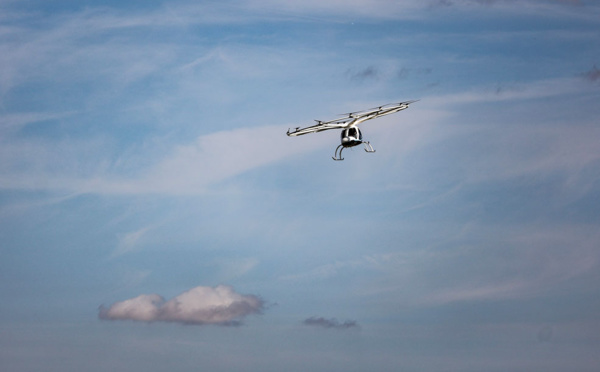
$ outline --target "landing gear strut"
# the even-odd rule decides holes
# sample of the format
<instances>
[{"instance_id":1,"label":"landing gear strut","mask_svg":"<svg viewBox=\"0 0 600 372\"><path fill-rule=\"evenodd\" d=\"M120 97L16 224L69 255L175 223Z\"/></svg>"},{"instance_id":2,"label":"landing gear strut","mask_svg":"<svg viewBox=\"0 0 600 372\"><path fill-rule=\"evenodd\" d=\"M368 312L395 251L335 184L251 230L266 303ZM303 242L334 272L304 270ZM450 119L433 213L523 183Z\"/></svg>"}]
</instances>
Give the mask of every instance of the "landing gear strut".
<instances>
[{"instance_id":1,"label":"landing gear strut","mask_svg":"<svg viewBox=\"0 0 600 372\"><path fill-rule=\"evenodd\" d=\"M343 149L347 147L353 147L361 143L364 144L364 148L365 152L372 153L376 152L370 143L370 142L366 141L362 141L358 143L348 144L341 144L336 148L334 156L334 157L331 158L336 161L341 161L345 159L341 157ZM339 149L339 154L338 152Z\"/></svg>"}]
</instances>

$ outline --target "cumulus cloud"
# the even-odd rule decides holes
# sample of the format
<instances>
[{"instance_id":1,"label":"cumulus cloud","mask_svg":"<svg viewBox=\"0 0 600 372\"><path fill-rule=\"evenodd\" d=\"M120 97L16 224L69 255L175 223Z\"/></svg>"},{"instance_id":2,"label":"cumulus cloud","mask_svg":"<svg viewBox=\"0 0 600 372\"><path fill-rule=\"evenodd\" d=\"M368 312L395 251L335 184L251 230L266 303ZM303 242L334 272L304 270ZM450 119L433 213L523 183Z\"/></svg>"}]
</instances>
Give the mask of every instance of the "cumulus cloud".
<instances>
[{"instance_id":1,"label":"cumulus cloud","mask_svg":"<svg viewBox=\"0 0 600 372\"><path fill-rule=\"evenodd\" d=\"M357 322L353 320L347 320L342 323L340 323L337 319L333 318L328 319L321 317L312 317L305 319L302 323L303 325L331 329L338 329L342 330L343 329L358 328L359 326Z\"/></svg>"},{"instance_id":2,"label":"cumulus cloud","mask_svg":"<svg viewBox=\"0 0 600 372\"><path fill-rule=\"evenodd\" d=\"M135 298L115 303L108 308L101 307L99 316L102 319L114 320L119 319L125 319L143 321L153 321L159 319L160 308L164 301L162 297L156 294L149 295L141 295Z\"/></svg>"},{"instance_id":3,"label":"cumulus cloud","mask_svg":"<svg viewBox=\"0 0 600 372\"><path fill-rule=\"evenodd\" d=\"M99 312L99 318L105 320L129 320L149 322L157 321L199 325L209 324L226 325L240 325L241 319L249 315L261 312L264 306L263 300L256 296L236 293L232 287L223 285L213 287L198 286L183 293L168 301L158 294L146 294L120 302L116 302L107 308L101 305Z\"/></svg>"}]
</instances>

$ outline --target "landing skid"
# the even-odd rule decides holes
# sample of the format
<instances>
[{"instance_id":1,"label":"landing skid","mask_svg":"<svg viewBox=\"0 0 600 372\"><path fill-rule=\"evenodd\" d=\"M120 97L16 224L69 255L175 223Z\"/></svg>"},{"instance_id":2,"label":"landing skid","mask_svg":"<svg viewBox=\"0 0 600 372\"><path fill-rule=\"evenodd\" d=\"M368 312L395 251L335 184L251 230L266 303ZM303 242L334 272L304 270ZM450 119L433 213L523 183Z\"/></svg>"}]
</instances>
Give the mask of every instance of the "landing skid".
<instances>
[{"instance_id":1,"label":"landing skid","mask_svg":"<svg viewBox=\"0 0 600 372\"><path fill-rule=\"evenodd\" d=\"M341 157L343 149L348 146L345 146L341 144L339 144L335 151L334 157L331 158L336 161L341 161L345 159ZM376 152L370 143L371 142L365 141L360 142L364 144L364 148L365 152L372 153ZM338 152L339 149L339 154Z\"/></svg>"}]
</instances>

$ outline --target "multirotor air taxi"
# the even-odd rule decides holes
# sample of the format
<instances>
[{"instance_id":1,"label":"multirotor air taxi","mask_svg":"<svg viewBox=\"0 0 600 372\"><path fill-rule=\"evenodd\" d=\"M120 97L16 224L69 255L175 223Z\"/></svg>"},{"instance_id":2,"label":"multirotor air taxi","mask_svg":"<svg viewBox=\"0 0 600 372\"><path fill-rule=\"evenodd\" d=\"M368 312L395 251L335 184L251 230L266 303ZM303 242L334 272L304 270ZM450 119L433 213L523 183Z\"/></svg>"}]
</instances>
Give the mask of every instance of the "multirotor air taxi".
<instances>
[{"instance_id":1,"label":"multirotor air taxi","mask_svg":"<svg viewBox=\"0 0 600 372\"><path fill-rule=\"evenodd\" d=\"M287 136L296 136L333 129L342 129L341 134L341 144L336 148L333 160L340 161L345 159L341 157L343 149L364 144L364 148L366 152L375 152L369 141L363 141L361 132L358 127L359 124L365 121L391 114L407 109L411 103L418 101L417 100L388 104L362 111L352 112L344 115L340 118L327 121L323 121L315 120L318 124L304 128L297 127L293 132L288 129Z\"/></svg>"}]
</instances>

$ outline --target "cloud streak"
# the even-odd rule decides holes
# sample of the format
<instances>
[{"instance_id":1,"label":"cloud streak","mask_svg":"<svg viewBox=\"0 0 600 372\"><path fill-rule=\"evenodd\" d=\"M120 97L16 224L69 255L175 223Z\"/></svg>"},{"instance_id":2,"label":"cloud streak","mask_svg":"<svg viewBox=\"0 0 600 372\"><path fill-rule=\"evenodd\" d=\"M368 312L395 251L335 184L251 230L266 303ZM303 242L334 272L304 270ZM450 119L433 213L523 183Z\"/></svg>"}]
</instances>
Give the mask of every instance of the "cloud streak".
<instances>
[{"instance_id":1,"label":"cloud streak","mask_svg":"<svg viewBox=\"0 0 600 372\"><path fill-rule=\"evenodd\" d=\"M146 322L170 322L194 325L205 325L209 324L222 325L240 325L242 319L248 315L260 313L264 308L264 303L258 296L237 294L231 286L220 285L214 288L210 287L198 286L179 295L168 301L158 294L144 294L134 298L112 304L109 308L101 306L99 312L99 318L103 320L128 320Z\"/></svg>"},{"instance_id":2,"label":"cloud streak","mask_svg":"<svg viewBox=\"0 0 600 372\"><path fill-rule=\"evenodd\" d=\"M140 249L140 243L148 232L153 229L153 226L148 226L137 230L122 234L118 234L118 242L117 246L109 258L115 258L123 255L129 253L134 252Z\"/></svg>"},{"instance_id":3,"label":"cloud streak","mask_svg":"<svg viewBox=\"0 0 600 372\"><path fill-rule=\"evenodd\" d=\"M394 253L370 257L377 263L369 263L372 268L385 272L386 283L376 287L378 296L389 292L383 289L393 282L391 292L402 291L405 295L402 301L421 307L433 307L462 302L502 301L516 301L535 297L544 298L572 295L575 289L581 293L588 293L595 290L590 283L595 279L600 258L595 248L598 237L592 226L564 228L559 230L547 228L536 230L529 228L486 229L473 225L440 245L419 251ZM405 283L418 283L409 286ZM488 242L495 241L495 245Z\"/></svg>"},{"instance_id":4,"label":"cloud streak","mask_svg":"<svg viewBox=\"0 0 600 372\"><path fill-rule=\"evenodd\" d=\"M427 101L431 104L442 106L462 104L484 103L488 103L549 98L568 95L594 92L595 87L585 86L579 78L552 78L526 82L503 85L492 88L478 87L474 89L466 91L458 92L448 95L434 97L430 97ZM593 70L584 75L591 79L588 75L593 75Z\"/></svg>"},{"instance_id":5,"label":"cloud streak","mask_svg":"<svg viewBox=\"0 0 600 372\"><path fill-rule=\"evenodd\" d=\"M61 142L63 151L59 153L53 152L54 144L43 142L23 142L19 145L6 144L0 151L5 161L0 167L4 176L0 181L0 188L60 190L74 190L78 192L101 194L152 194L193 195L202 194L211 185L259 167L275 163L293 155L306 153L328 144L326 136L314 137L309 141L296 141L285 136L285 132L289 126L268 126L222 131L198 137L195 141L184 145L174 146L171 151L160 160L133 175L119 175L116 168L107 169L105 160L94 160L102 157L101 141ZM87 157L77 156L87 151ZM87 174L79 173L83 168ZM98 157L93 159L92 153Z\"/></svg>"},{"instance_id":6,"label":"cloud streak","mask_svg":"<svg viewBox=\"0 0 600 372\"><path fill-rule=\"evenodd\" d=\"M335 318L331 318L329 319L321 317L314 317L314 316L304 320L302 323L303 325L308 326L320 328L333 329L342 330L354 328L360 328L357 322L353 320L347 320L341 323Z\"/></svg>"}]
</instances>

